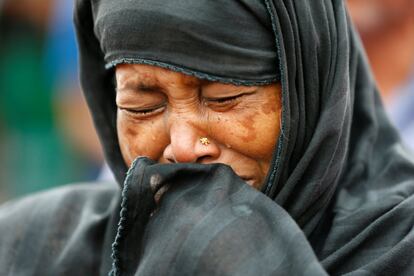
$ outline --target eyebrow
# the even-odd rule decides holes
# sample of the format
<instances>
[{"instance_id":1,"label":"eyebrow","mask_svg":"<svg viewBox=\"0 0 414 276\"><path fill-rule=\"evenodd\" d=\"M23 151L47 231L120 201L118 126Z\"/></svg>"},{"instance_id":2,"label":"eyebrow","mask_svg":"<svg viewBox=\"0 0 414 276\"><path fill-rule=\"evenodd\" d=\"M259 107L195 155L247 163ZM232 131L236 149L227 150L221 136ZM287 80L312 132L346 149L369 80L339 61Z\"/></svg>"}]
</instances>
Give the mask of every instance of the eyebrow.
<instances>
[{"instance_id":1,"label":"eyebrow","mask_svg":"<svg viewBox=\"0 0 414 276\"><path fill-rule=\"evenodd\" d=\"M117 87L116 86L116 91L129 91L127 90L138 92L161 92L165 90L160 86L156 84L139 82L141 83L128 83L121 88Z\"/></svg>"}]
</instances>

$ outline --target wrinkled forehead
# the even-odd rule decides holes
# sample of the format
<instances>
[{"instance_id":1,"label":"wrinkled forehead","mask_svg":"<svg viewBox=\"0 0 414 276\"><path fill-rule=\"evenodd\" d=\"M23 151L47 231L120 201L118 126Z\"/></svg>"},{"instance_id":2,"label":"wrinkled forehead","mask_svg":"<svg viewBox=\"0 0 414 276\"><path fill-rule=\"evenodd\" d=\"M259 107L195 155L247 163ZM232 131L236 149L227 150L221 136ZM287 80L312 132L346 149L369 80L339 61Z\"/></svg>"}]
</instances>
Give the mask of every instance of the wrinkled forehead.
<instances>
[{"instance_id":1,"label":"wrinkled forehead","mask_svg":"<svg viewBox=\"0 0 414 276\"><path fill-rule=\"evenodd\" d=\"M176 72L160 67L142 64L118 64L115 70L117 86L138 87L145 88L156 87L160 87L165 85L174 84L178 84L184 87L199 87L204 85L208 85L213 82L208 81L200 79L196 77Z\"/></svg>"},{"instance_id":2,"label":"wrinkled forehead","mask_svg":"<svg viewBox=\"0 0 414 276\"><path fill-rule=\"evenodd\" d=\"M226 79L233 83L257 84L274 82L279 79L276 45L269 14L262 1L245 0L241 1L218 0L214 1L208 0L191 1L187 0L159 0L131 1L121 0L117 1L103 0L94 6L95 33L99 40L102 51L104 55L107 68L123 63L137 63L154 65L194 75L203 79Z\"/></svg>"}]
</instances>

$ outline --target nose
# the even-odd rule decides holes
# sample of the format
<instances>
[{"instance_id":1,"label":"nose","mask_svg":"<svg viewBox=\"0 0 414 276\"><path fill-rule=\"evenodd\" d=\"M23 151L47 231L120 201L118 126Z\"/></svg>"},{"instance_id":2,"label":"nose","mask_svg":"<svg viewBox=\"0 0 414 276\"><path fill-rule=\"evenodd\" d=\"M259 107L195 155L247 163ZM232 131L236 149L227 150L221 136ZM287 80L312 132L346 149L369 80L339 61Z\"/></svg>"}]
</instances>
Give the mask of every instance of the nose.
<instances>
[{"instance_id":1,"label":"nose","mask_svg":"<svg viewBox=\"0 0 414 276\"><path fill-rule=\"evenodd\" d=\"M193 125L189 122L177 122L170 126L170 144L165 149L163 153L164 159L172 163L205 163L213 161L220 156L220 149L216 142L210 137L206 137L206 133L205 133ZM208 138L208 143L205 142L205 139L200 138Z\"/></svg>"}]
</instances>

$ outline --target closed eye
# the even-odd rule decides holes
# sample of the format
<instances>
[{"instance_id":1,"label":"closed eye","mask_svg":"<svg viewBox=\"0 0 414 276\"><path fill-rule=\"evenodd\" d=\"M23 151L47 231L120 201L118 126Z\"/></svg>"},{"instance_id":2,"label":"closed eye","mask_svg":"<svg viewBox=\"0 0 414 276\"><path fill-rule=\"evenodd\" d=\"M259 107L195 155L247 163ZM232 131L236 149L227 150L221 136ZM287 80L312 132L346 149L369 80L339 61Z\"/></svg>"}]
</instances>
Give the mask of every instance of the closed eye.
<instances>
[{"instance_id":1,"label":"closed eye","mask_svg":"<svg viewBox=\"0 0 414 276\"><path fill-rule=\"evenodd\" d=\"M206 98L207 101L211 102L220 103L224 103L231 102L245 95L243 94L239 94L241 95L230 96L232 97L213 98Z\"/></svg>"},{"instance_id":2,"label":"closed eye","mask_svg":"<svg viewBox=\"0 0 414 276\"><path fill-rule=\"evenodd\" d=\"M161 104L163 105L160 105L148 108L131 108L119 107L120 110L124 111L129 114L136 117L143 118L155 115L163 111L165 107L165 104Z\"/></svg>"},{"instance_id":3,"label":"closed eye","mask_svg":"<svg viewBox=\"0 0 414 276\"><path fill-rule=\"evenodd\" d=\"M219 111L224 111L232 108L238 105L243 97L248 96L255 93L257 91L254 91L250 92L245 92L235 95L227 97L219 97L215 98L209 97L204 97L205 106L206 105L212 108L216 108Z\"/></svg>"}]
</instances>

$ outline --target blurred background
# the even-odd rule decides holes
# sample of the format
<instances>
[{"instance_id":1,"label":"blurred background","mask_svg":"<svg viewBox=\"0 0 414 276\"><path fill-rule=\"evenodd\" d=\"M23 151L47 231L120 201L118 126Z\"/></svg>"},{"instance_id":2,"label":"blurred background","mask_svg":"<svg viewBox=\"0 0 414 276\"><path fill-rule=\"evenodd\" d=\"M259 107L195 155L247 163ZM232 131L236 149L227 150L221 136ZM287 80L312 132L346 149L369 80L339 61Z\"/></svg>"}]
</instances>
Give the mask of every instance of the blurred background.
<instances>
[{"instance_id":1,"label":"blurred background","mask_svg":"<svg viewBox=\"0 0 414 276\"><path fill-rule=\"evenodd\" d=\"M72 22L72 10L73 0L0 0L0 202L40 190L73 182L90 181L99 178L111 178L108 168L103 168L103 155L79 86L77 67L76 45ZM407 146L414 149L414 0L347 0L351 16L360 34L391 119L402 134Z\"/></svg>"},{"instance_id":2,"label":"blurred background","mask_svg":"<svg viewBox=\"0 0 414 276\"><path fill-rule=\"evenodd\" d=\"M347 0L348 7L352 18L359 32L375 77L382 95L385 106L391 120L399 130L402 138L407 146L414 150L414 0Z\"/></svg>"},{"instance_id":3,"label":"blurred background","mask_svg":"<svg viewBox=\"0 0 414 276\"><path fill-rule=\"evenodd\" d=\"M0 201L71 182L95 180L99 175L103 160L102 152L79 86L77 67L77 53L74 32L72 24L72 0L0 0Z\"/></svg>"}]
</instances>

